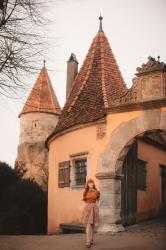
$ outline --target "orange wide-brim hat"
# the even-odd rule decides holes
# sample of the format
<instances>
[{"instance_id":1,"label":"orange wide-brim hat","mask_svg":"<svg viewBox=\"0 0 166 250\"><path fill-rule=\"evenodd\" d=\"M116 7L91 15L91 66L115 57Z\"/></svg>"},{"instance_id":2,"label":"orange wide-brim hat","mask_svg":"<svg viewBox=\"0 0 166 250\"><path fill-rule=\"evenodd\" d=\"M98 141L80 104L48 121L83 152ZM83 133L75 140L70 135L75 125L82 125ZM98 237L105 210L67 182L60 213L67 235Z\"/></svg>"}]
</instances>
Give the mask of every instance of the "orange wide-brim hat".
<instances>
[{"instance_id":1,"label":"orange wide-brim hat","mask_svg":"<svg viewBox=\"0 0 166 250\"><path fill-rule=\"evenodd\" d=\"M94 180L92 179L88 179L86 183L85 184L85 188L88 188L88 184L91 183L95 184L94 183Z\"/></svg>"},{"instance_id":2,"label":"orange wide-brim hat","mask_svg":"<svg viewBox=\"0 0 166 250\"><path fill-rule=\"evenodd\" d=\"M94 183L94 180L92 179L88 179L87 181L87 185L89 183Z\"/></svg>"}]
</instances>

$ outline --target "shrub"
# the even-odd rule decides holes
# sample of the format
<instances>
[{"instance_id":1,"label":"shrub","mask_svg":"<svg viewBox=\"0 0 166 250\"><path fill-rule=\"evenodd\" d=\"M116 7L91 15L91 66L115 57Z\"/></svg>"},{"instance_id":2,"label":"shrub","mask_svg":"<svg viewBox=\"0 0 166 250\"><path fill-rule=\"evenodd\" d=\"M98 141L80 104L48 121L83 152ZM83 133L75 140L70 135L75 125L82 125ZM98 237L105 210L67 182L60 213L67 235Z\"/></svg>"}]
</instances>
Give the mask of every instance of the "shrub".
<instances>
[{"instance_id":1,"label":"shrub","mask_svg":"<svg viewBox=\"0 0 166 250\"><path fill-rule=\"evenodd\" d=\"M15 171L8 166L8 164L4 163L0 165L0 181L2 189L0 200L0 234L47 234L47 193L43 191L40 187L36 182L29 179L27 180L22 180L15 175Z\"/></svg>"}]
</instances>

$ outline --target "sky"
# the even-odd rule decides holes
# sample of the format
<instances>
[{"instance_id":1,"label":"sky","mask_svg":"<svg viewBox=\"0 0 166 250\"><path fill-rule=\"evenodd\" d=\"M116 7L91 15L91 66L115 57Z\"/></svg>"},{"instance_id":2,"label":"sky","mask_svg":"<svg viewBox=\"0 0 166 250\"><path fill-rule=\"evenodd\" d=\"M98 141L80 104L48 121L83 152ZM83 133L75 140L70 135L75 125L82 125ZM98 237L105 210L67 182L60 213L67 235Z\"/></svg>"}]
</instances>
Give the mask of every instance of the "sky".
<instances>
[{"instance_id":1,"label":"sky","mask_svg":"<svg viewBox=\"0 0 166 250\"><path fill-rule=\"evenodd\" d=\"M100 12L103 17L103 29L108 39L120 69L128 88L132 87L132 80L135 76L136 68L147 62L148 55L154 57L160 56L160 60L166 63L166 0L54 0L44 13L51 21L44 31L48 37L49 41L48 51L45 56L47 69L54 89L60 104L62 108L65 102L66 86L66 74L67 60L69 59L71 52L75 53L79 63L79 69L83 62L94 37L98 31L99 27L99 18ZM20 96L19 100L10 99L0 96L0 161L4 161L14 168L14 163L17 156L17 149L19 142L19 138L20 122L18 116L26 100L31 89L35 82L35 77L29 78L29 91L25 94ZM43 67L43 57L40 62L37 62L39 69Z\"/></svg>"}]
</instances>

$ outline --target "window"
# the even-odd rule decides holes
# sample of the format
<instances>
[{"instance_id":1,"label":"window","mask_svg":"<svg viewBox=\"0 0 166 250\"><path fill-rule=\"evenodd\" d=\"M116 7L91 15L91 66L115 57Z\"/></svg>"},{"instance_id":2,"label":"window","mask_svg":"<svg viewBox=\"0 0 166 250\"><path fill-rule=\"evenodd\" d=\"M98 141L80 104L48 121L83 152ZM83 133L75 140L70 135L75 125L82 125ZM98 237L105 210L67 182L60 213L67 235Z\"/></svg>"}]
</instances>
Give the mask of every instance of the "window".
<instances>
[{"instance_id":1,"label":"window","mask_svg":"<svg viewBox=\"0 0 166 250\"><path fill-rule=\"evenodd\" d=\"M89 153L87 152L81 152L76 154L70 155L71 168L70 175L71 182L70 184L71 190L76 191L80 191L80 189L83 189L86 182L87 176L91 175L90 174L90 170L88 167L90 159Z\"/></svg>"},{"instance_id":2,"label":"window","mask_svg":"<svg viewBox=\"0 0 166 250\"><path fill-rule=\"evenodd\" d=\"M147 183L146 179L147 173L147 165L146 167L147 162L139 159L137 161L137 189L139 190L146 191L147 187Z\"/></svg>"},{"instance_id":3,"label":"window","mask_svg":"<svg viewBox=\"0 0 166 250\"><path fill-rule=\"evenodd\" d=\"M75 161L75 181L76 185L84 185L86 181L87 165L87 160L85 159L78 159L76 160Z\"/></svg>"},{"instance_id":4,"label":"window","mask_svg":"<svg viewBox=\"0 0 166 250\"><path fill-rule=\"evenodd\" d=\"M58 176L58 187L62 188L63 187L69 187L70 185L70 161L63 161L65 162L61 162L59 163Z\"/></svg>"}]
</instances>

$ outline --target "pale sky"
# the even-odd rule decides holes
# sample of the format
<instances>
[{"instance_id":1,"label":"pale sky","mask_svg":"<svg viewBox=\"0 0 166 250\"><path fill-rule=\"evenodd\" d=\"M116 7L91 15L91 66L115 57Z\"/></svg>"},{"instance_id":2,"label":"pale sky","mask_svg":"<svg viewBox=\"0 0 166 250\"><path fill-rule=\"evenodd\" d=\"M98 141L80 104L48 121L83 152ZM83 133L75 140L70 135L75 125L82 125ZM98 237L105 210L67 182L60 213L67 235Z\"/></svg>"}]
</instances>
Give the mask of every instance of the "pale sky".
<instances>
[{"instance_id":1,"label":"pale sky","mask_svg":"<svg viewBox=\"0 0 166 250\"><path fill-rule=\"evenodd\" d=\"M52 23L47 28L46 32L50 38L51 49L46 56L46 66L53 86L61 107L63 106L65 100L66 86L66 62L70 56L71 52L75 53L79 62L79 68L83 62L94 37L98 31L99 26L99 22L98 18L101 12L103 19L103 29L108 39L120 69L128 88L132 86L132 80L135 76L136 68L147 61L149 55L157 58L158 54L166 64L166 0L54 0L56 3L44 14L52 19ZM24 104L29 93L28 91L26 96L21 96L19 100L10 100L1 96L0 97L0 161L5 161L13 167L17 154L17 148L19 141L19 120L18 115ZM35 81L29 78L29 85L32 87ZM37 62L39 67L43 67L43 57L40 62Z\"/></svg>"}]
</instances>

